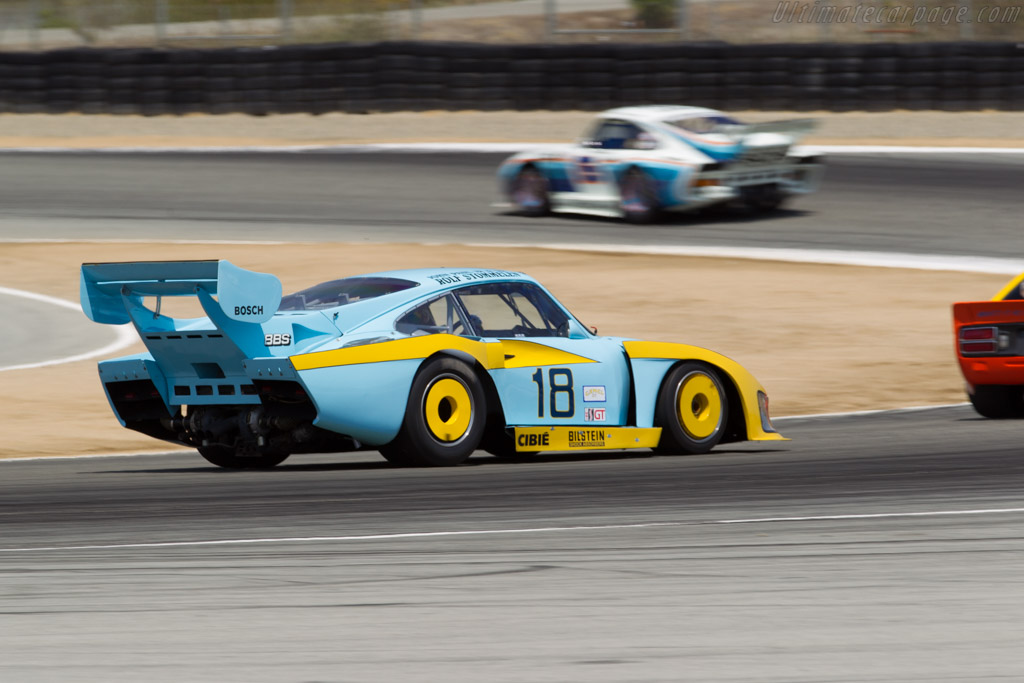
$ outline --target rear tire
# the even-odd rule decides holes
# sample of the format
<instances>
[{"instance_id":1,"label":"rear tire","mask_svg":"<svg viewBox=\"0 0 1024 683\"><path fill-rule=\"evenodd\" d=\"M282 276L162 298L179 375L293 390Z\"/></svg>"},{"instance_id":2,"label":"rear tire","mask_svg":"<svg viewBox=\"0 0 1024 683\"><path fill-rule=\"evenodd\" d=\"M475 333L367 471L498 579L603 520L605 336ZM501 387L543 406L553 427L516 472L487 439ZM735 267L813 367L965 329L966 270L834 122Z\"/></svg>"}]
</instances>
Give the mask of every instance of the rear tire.
<instances>
[{"instance_id":1,"label":"rear tire","mask_svg":"<svg viewBox=\"0 0 1024 683\"><path fill-rule=\"evenodd\" d=\"M463 463L480 444L485 427L487 411L483 386L472 368L462 361L452 358L442 357L428 362L419 372L413 382L400 435L394 444L401 460L407 454L410 464L428 466L453 466Z\"/></svg>"},{"instance_id":2,"label":"rear tire","mask_svg":"<svg viewBox=\"0 0 1024 683\"><path fill-rule=\"evenodd\" d=\"M486 435L482 444L482 448L488 453L498 458L505 460L514 460L528 458L529 456L536 455L536 451L517 451L513 435L508 434L505 429L495 429Z\"/></svg>"},{"instance_id":3,"label":"rear tire","mask_svg":"<svg viewBox=\"0 0 1024 683\"><path fill-rule=\"evenodd\" d=\"M661 208L654 180L646 173L638 168L631 168L625 175L620 183L620 208L626 221L635 224L648 224L654 222L660 217Z\"/></svg>"},{"instance_id":4,"label":"rear tire","mask_svg":"<svg viewBox=\"0 0 1024 683\"><path fill-rule=\"evenodd\" d=\"M720 442L726 432L728 416L728 397L723 383L715 369L702 363L688 362L674 368L666 377L659 392L655 413L656 425L663 429L656 452L670 454L700 454L707 453Z\"/></svg>"},{"instance_id":5,"label":"rear tire","mask_svg":"<svg viewBox=\"0 0 1024 683\"><path fill-rule=\"evenodd\" d=\"M390 443L379 447L379 451L383 458L393 465L401 467L408 467L418 464L415 458L408 453L403 447L395 442Z\"/></svg>"},{"instance_id":6,"label":"rear tire","mask_svg":"<svg viewBox=\"0 0 1024 683\"><path fill-rule=\"evenodd\" d=\"M281 463L289 457L289 453L266 453L255 455L239 455L236 450L226 446L198 446L198 451L202 457L212 464L225 469L270 469Z\"/></svg>"},{"instance_id":7,"label":"rear tire","mask_svg":"<svg viewBox=\"0 0 1024 683\"><path fill-rule=\"evenodd\" d=\"M1024 417L1024 388L1017 386L995 385L974 386L974 392L969 395L970 402L978 414L984 417L992 419L1007 419Z\"/></svg>"},{"instance_id":8,"label":"rear tire","mask_svg":"<svg viewBox=\"0 0 1024 683\"><path fill-rule=\"evenodd\" d=\"M512 200L520 214L529 217L540 217L550 214L550 202L547 178L535 167L529 166L520 171L513 182L511 193Z\"/></svg>"}]
</instances>

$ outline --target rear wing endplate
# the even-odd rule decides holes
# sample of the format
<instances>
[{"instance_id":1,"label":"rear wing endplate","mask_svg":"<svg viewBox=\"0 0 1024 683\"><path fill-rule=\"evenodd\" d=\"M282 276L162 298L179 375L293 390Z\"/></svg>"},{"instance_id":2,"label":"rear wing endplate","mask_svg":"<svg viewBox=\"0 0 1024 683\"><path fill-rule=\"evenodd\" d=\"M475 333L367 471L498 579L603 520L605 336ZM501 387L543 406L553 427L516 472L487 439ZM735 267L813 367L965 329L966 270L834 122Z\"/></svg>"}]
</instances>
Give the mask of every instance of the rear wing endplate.
<instances>
[{"instance_id":1,"label":"rear wing endplate","mask_svg":"<svg viewBox=\"0 0 1024 683\"><path fill-rule=\"evenodd\" d=\"M225 260L200 261L151 261L83 264L81 268L80 291L82 309L92 321L108 324L125 324L133 321L128 310L140 306L142 297L197 296L211 318L223 316L239 322L259 323L270 319L278 309L282 295L282 285L276 276L243 269Z\"/></svg>"}]
</instances>

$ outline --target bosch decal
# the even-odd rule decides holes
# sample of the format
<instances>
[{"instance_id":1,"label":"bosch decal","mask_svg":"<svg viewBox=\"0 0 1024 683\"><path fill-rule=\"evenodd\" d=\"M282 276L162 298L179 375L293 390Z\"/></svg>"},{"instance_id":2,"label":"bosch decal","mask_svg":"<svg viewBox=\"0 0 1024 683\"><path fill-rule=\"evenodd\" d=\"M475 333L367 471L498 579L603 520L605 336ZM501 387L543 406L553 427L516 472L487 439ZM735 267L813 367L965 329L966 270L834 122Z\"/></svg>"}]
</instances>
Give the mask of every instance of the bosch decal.
<instances>
[{"instance_id":1,"label":"bosch decal","mask_svg":"<svg viewBox=\"0 0 1024 683\"><path fill-rule=\"evenodd\" d=\"M261 305L248 305L244 306L234 306L234 316L261 316L264 312L264 307Z\"/></svg>"}]
</instances>

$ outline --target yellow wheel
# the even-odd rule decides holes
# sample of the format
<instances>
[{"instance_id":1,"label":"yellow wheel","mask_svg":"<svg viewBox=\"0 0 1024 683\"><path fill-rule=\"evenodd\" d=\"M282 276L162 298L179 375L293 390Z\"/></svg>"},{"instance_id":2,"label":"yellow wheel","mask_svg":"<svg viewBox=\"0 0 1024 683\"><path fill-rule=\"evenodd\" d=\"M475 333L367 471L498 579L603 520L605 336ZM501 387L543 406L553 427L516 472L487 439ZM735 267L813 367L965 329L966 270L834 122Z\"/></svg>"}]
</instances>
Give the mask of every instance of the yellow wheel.
<instances>
[{"instance_id":1,"label":"yellow wheel","mask_svg":"<svg viewBox=\"0 0 1024 683\"><path fill-rule=\"evenodd\" d=\"M705 372L695 371L685 376L678 386L676 392L676 410L680 424L689 437L697 441L709 438L722 426L723 402L722 394L716 381Z\"/></svg>"},{"instance_id":2,"label":"yellow wheel","mask_svg":"<svg viewBox=\"0 0 1024 683\"><path fill-rule=\"evenodd\" d=\"M468 386L458 377L451 375L444 375L435 379L428 387L424 400L424 414L429 433L437 440L447 443L455 442L464 437L472 421L473 403Z\"/></svg>"},{"instance_id":3,"label":"yellow wheel","mask_svg":"<svg viewBox=\"0 0 1024 683\"><path fill-rule=\"evenodd\" d=\"M473 368L463 361L448 357L440 357L426 362L413 380L402 428L395 440L381 448L382 456L397 465L453 466L465 461L480 444L486 424L487 409L484 389Z\"/></svg>"},{"instance_id":4,"label":"yellow wheel","mask_svg":"<svg viewBox=\"0 0 1024 683\"><path fill-rule=\"evenodd\" d=\"M688 454L706 453L722 440L728 418L728 396L717 370L702 363L691 362L681 364L668 373L660 390L656 407L656 424L662 428L661 442L656 450L667 453Z\"/></svg>"}]
</instances>

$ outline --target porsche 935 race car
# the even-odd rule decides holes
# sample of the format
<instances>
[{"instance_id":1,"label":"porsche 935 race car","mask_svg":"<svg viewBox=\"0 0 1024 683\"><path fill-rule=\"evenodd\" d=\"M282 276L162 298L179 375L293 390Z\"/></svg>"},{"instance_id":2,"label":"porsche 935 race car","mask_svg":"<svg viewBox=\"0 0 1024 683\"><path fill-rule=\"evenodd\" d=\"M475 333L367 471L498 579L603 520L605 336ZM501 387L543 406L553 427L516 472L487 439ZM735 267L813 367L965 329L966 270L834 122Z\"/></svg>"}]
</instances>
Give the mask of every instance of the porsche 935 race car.
<instances>
[{"instance_id":1,"label":"porsche 935 race car","mask_svg":"<svg viewBox=\"0 0 1024 683\"><path fill-rule=\"evenodd\" d=\"M225 261L86 263L81 266L81 305L88 318L101 323L134 325L149 351L99 363L99 374L111 407L123 426L162 440L194 447L211 463L227 468L272 467L294 453L377 449L390 462L405 465L457 465L480 447L500 457L533 452L652 448L669 453L705 453L721 442L783 439L770 423L768 396L756 379L739 364L719 354L693 346L598 336L581 323L535 280L517 271L442 268L386 272L328 281L283 297L281 282L272 275L249 271ZM183 319L161 313L163 297L196 297L207 317Z\"/></svg>"},{"instance_id":2,"label":"porsche 935 race car","mask_svg":"<svg viewBox=\"0 0 1024 683\"><path fill-rule=\"evenodd\" d=\"M954 330L959 365L966 382L967 395L974 408L980 415L990 418L1024 418L1024 273L1013 279L989 301L954 303L953 308Z\"/></svg>"},{"instance_id":3,"label":"porsche 935 race car","mask_svg":"<svg viewBox=\"0 0 1024 683\"><path fill-rule=\"evenodd\" d=\"M650 105L618 108L602 112L575 144L532 149L513 155L499 167L498 176L502 192L520 213L534 217L554 211L621 217L636 223L652 222L662 211L684 211L737 200L758 211L777 209L788 196L809 193L818 187L824 169L822 156L794 147L794 143L813 128L813 120L799 120L745 125L717 110L694 107Z\"/></svg>"}]
</instances>

